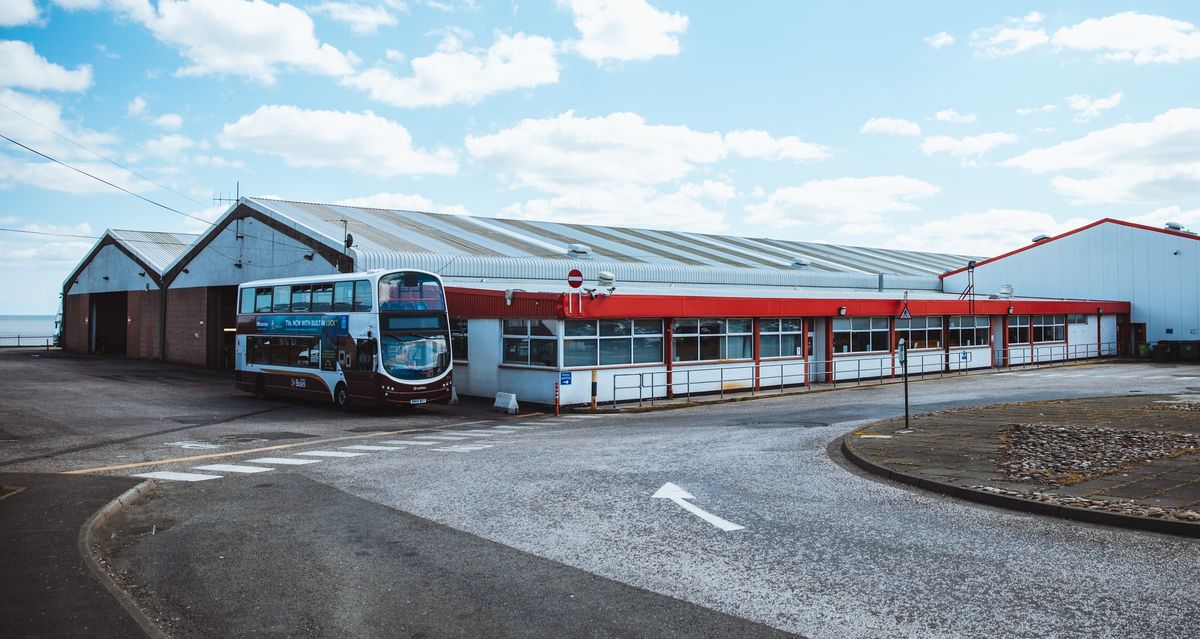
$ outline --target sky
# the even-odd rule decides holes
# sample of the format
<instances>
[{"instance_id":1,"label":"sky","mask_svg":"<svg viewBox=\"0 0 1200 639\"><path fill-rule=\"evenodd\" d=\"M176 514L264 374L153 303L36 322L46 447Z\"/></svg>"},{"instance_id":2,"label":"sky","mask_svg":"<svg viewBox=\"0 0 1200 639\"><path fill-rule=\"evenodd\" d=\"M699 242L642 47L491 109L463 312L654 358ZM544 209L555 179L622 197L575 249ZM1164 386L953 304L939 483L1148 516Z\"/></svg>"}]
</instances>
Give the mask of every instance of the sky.
<instances>
[{"instance_id":1,"label":"sky","mask_svg":"<svg viewBox=\"0 0 1200 639\"><path fill-rule=\"evenodd\" d=\"M480 215L670 229L990 256L1103 217L1200 227L1200 4L1193 2L968 3L964 2L685 2L673 0L391 0L269 2L260 0L4 0L0 2L0 135L0 183L0 314L50 314L56 310L63 281L106 228L200 232L229 206L213 198L243 195Z\"/></svg>"}]
</instances>

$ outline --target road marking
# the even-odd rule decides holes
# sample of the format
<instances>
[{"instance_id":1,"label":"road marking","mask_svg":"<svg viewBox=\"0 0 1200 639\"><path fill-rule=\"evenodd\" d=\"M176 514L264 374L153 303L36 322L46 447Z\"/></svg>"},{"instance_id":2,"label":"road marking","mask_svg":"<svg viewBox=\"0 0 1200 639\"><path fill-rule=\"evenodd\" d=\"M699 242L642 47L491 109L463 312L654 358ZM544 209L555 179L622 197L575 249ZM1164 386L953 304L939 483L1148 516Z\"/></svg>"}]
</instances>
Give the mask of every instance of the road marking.
<instances>
[{"instance_id":1,"label":"road marking","mask_svg":"<svg viewBox=\"0 0 1200 639\"><path fill-rule=\"evenodd\" d=\"M385 444L410 445L426 446L435 445L439 442L423 441L417 441L409 439L410 440L388 440L379 442Z\"/></svg>"},{"instance_id":2,"label":"road marking","mask_svg":"<svg viewBox=\"0 0 1200 639\"><path fill-rule=\"evenodd\" d=\"M197 466L193 469L198 470L250 474L271 471L273 468L257 466L251 466L227 464L213 464L211 465Z\"/></svg>"},{"instance_id":3,"label":"road marking","mask_svg":"<svg viewBox=\"0 0 1200 639\"><path fill-rule=\"evenodd\" d=\"M576 414L572 415L563 416L563 418L570 419L599 419L604 417L604 415L580 415Z\"/></svg>"},{"instance_id":4,"label":"road marking","mask_svg":"<svg viewBox=\"0 0 1200 639\"><path fill-rule=\"evenodd\" d=\"M443 441L461 441L468 440L468 437L442 436L423 435L415 437L412 439L420 440Z\"/></svg>"},{"instance_id":5,"label":"road marking","mask_svg":"<svg viewBox=\"0 0 1200 639\"><path fill-rule=\"evenodd\" d=\"M456 445L448 448L433 448L428 450L446 452L469 452L494 447L490 445Z\"/></svg>"},{"instance_id":6,"label":"road marking","mask_svg":"<svg viewBox=\"0 0 1200 639\"><path fill-rule=\"evenodd\" d=\"M695 497L680 487L672 483L668 482L661 487L652 497L658 499L669 499L681 507L725 532L744 529L744 527L707 512L685 500L695 499Z\"/></svg>"},{"instance_id":7,"label":"road marking","mask_svg":"<svg viewBox=\"0 0 1200 639\"><path fill-rule=\"evenodd\" d=\"M204 449L208 450L215 449L219 449L220 445L193 441L186 441L170 442L165 445L172 446L176 446L187 449Z\"/></svg>"},{"instance_id":8,"label":"road marking","mask_svg":"<svg viewBox=\"0 0 1200 639\"><path fill-rule=\"evenodd\" d=\"M157 471L132 475L136 477L173 481L178 481L195 482L221 478L221 475L213 475L193 473L174 472L164 471Z\"/></svg>"},{"instance_id":9,"label":"road marking","mask_svg":"<svg viewBox=\"0 0 1200 639\"><path fill-rule=\"evenodd\" d=\"M336 451L308 451L297 453L297 455L301 455L317 457L334 457L338 458L362 456L367 454L365 453L356 453Z\"/></svg>"},{"instance_id":10,"label":"road marking","mask_svg":"<svg viewBox=\"0 0 1200 639\"><path fill-rule=\"evenodd\" d=\"M367 451L386 451L403 450L403 448L392 446L361 445L360 445L353 445L349 446L339 447L344 450Z\"/></svg>"},{"instance_id":11,"label":"road marking","mask_svg":"<svg viewBox=\"0 0 1200 639\"><path fill-rule=\"evenodd\" d=\"M893 437L892 435L872 434L865 434L860 436L860 438L872 438L889 439Z\"/></svg>"},{"instance_id":12,"label":"road marking","mask_svg":"<svg viewBox=\"0 0 1200 639\"><path fill-rule=\"evenodd\" d=\"M539 427L536 425L528 425L529 423L522 423L526 425L521 425L499 426L493 428L496 429L512 429L527 430L536 429ZM536 422L531 424L537 424Z\"/></svg>"},{"instance_id":13,"label":"road marking","mask_svg":"<svg viewBox=\"0 0 1200 639\"><path fill-rule=\"evenodd\" d=\"M489 437L496 436L498 433L477 430L455 430L453 431L446 431L444 432L461 433L470 437Z\"/></svg>"},{"instance_id":14,"label":"road marking","mask_svg":"<svg viewBox=\"0 0 1200 639\"><path fill-rule=\"evenodd\" d=\"M309 464L318 463L322 460L316 459L307 459L272 457L259 458L247 460L248 462L253 463L284 465L304 465Z\"/></svg>"}]
</instances>

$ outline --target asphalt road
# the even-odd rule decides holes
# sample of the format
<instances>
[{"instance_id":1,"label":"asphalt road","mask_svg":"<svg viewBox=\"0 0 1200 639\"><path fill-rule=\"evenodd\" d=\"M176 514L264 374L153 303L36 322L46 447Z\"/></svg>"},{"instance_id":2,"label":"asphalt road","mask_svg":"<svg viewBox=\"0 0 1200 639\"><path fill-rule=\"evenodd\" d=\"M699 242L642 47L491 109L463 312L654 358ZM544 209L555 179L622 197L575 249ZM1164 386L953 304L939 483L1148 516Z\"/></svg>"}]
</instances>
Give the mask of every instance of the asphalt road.
<instances>
[{"instance_id":1,"label":"asphalt road","mask_svg":"<svg viewBox=\"0 0 1200 639\"><path fill-rule=\"evenodd\" d=\"M283 431L310 436L277 455L343 450L341 446L407 440L408 445L298 466L261 465L275 470L194 483L161 482L159 496L135 511L116 560L143 584L144 601L179 623L179 633L332 635L350 633L414 636L705 636L751 636L775 629L815 637L1078 637L1197 636L1200 632L1198 541L1076 523L968 504L866 477L840 460L832 443L860 422L898 415L902 401L899 386L873 387L688 409L585 419L500 420L475 408L401 416L343 416L316 407L254 402L212 385L188 382L200 390L196 405L175 409L171 382L112 398L106 410L138 417L113 433L65 414L85 410L54 405L34 415L77 431L42 440L28 433L9 459L42 455L9 467L35 471L165 460L183 454L221 454L277 440L238 442L225 437ZM973 376L912 385L914 410L1065 397L1177 392L1200 386L1196 367L1115 364ZM179 433L157 434L151 416L169 408L174 416L203 407L205 416L236 416L258 407L278 410L190 429L188 439L221 448L180 450L167 444ZM669 481L691 494L694 506L743 528L724 531L671 500L651 497ZM108 475L160 470L191 472L206 459L106 471ZM369 428L445 430L369 437ZM217 459L240 465L264 452ZM57 375L69 375L72 363L63 360ZM94 446L117 435L133 440ZM329 442L352 433L368 439Z\"/></svg>"}]
</instances>

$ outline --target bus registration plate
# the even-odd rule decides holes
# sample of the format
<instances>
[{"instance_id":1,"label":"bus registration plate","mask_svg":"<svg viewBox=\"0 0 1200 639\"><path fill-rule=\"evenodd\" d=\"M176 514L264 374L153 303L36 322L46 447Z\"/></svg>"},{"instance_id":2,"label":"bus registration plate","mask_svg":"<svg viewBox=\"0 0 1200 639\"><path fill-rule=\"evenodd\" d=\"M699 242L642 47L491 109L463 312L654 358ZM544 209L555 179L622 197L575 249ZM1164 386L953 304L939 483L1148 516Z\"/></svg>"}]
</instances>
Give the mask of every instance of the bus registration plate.
<instances>
[{"instance_id":1,"label":"bus registration plate","mask_svg":"<svg viewBox=\"0 0 1200 639\"><path fill-rule=\"evenodd\" d=\"M416 405L417 404L423 404L427 402L427 399L423 398L417 398L419 399L414 399L410 400L410 404Z\"/></svg>"}]
</instances>

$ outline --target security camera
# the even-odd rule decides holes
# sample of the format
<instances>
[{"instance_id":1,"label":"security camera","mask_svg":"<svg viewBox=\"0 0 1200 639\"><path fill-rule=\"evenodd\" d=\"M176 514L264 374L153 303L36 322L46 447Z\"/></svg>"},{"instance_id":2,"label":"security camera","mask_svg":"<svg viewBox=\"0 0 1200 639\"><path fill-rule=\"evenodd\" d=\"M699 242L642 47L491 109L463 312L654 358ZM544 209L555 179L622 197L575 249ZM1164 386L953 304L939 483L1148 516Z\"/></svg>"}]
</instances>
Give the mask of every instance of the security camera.
<instances>
[{"instance_id":1,"label":"security camera","mask_svg":"<svg viewBox=\"0 0 1200 639\"><path fill-rule=\"evenodd\" d=\"M596 283L599 283L601 288L607 288L610 295L617 289L617 276L610 273L606 270L601 270L600 273L596 274Z\"/></svg>"}]
</instances>

